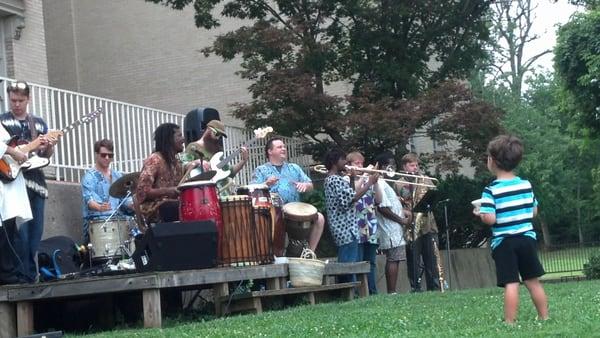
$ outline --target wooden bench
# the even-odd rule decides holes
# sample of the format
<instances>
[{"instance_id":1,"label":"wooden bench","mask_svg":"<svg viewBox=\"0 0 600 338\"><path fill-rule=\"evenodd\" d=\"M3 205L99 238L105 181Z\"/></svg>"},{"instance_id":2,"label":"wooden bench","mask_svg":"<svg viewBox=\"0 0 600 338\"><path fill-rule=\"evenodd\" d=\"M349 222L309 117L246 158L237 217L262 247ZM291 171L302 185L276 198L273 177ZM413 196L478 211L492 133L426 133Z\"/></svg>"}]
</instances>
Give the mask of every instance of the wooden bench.
<instances>
[{"instance_id":1,"label":"wooden bench","mask_svg":"<svg viewBox=\"0 0 600 338\"><path fill-rule=\"evenodd\" d=\"M280 289L278 290L270 290L254 291L242 294L229 296L222 296L215 300L223 305L221 315L239 311L252 310L258 313L262 313L263 309L262 304L262 299L270 297L306 294L311 305L316 304L316 294L319 293L329 292L335 290L340 290L343 294L343 298L347 300L353 300L355 287L360 286L361 282L349 282L329 285L313 286Z\"/></svg>"},{"instance_id":2,"label":"wooden bench","mask_svg":"<svg viewBox=\"0 0 600 338\"><path fill-rule=\"evenodd\" d=\"M265 298L276 297L282 297L290 295L307 295L310 304L316 304L316 295L320 293L326 293L337 290L341 291L345 300L352 300L354 297L355 289L358 289L360 298L368 296L368 292L367 275L370 270L370 266L368 262L344 263L331 262L325 266L324 273L324 284L319 286L315 286L291 288L286 288L288 281L279 283L278 288L270 288L268 285L266 290L254 291L238 295L218 294L215 293L215 300L216 314L219 316L240 311L252 311L260 314L263 310L262 300ZM348 274L356 274L358 281L346 283L336 283L335 277Z\"/></svg>"}]
</instances>

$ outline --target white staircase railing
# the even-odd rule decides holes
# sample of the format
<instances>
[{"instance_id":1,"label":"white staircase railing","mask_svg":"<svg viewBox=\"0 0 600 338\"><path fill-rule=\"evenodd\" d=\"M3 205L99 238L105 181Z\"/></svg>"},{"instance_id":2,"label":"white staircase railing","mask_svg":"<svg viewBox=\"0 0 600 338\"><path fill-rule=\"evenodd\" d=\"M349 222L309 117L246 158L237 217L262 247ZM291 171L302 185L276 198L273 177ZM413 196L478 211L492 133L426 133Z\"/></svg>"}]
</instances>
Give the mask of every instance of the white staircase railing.
<instances>
[{"instance_id":1,"label":"white staircase railing","mask_svg":"<svg viewBox=\"0 0 600 338\"><path fill-rule=\"evenodd\" d=\"M94 164L93 142L103 138L111 139L115 145L115 156L114 167L118 170L126 173L140 170L144 160L153 150L153 132L159 124L169 122L183 126L184 115L175 113L55 88L47 86L29 83L31 90L30 95L29 112L42 118L47 122L50 129L61 129L77 121L90 112L99 107L105 111L96 120L78 127L64 135L56 149L47 172L49 177L59 181L79 183L84 172ZM249 183L254 167L265 162L264 151L264 139L250 148L250 161L236 178L237 184L243 185ZM226 126L228 136L224 144L225 152L234 149L252 137L252 133L240 128ZM286 138L290 160L306 168L310 163L310 157L302 154L302 140ZM0 93L0 109L2 113L11 110L6 88L12 79L0 77L2 93Z\"/></svg>"}]
</instances>

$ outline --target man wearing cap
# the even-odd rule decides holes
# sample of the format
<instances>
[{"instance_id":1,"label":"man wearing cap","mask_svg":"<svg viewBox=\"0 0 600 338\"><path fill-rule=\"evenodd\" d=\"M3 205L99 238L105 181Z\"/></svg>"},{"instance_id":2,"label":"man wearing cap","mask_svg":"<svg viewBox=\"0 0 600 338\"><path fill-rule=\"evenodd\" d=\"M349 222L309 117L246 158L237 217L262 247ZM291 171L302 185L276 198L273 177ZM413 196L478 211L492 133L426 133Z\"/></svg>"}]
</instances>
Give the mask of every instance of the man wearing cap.
<instances>
[{"instance_id":1,"label":"man wearing cap","mask_svg":"<svg viewBox=\"0 0 600 338\"><path fill-rule=\"evenodd\" d=\"M105 220L115 213L115 217L121 217L133 214L133 205L132 198L128 197L124 202L123 199L113 197L109 195L109 191L111 184L123 176L121 172L111 168L110 165L114 157L114 146L112 141L107 139L102 139L94 142L95 166L87 170L81 182L83 206L82 207L84 221L83 228L83 235L84 243L89 243L89 224L91 220ZM119 210L116 209L120 206Z\"/></svg>"},{"instance_id":2,"label":"man wearing cap","mask_svg":"<svg viewBox=\"0 0 600 338\"><path fill-rule=\"evenodd\" d=\"M221 137L227 137L224 124L219 120L211 120L207 125L207 127L200 139L189 144L183 154L180 154L180 159L184 164L195 160L203 160L202 171L215 170L215 168L211 168L209 161L215 154L223 150L222 148ZM248 161L249 155L247 148L241 146L241 160L231 168L231 173L229 177L232 178L239 172ZM219 182L220 189L220 193L226 193L225 189L228 182ZM229 166L227 164L222 170L229 170Z\"/></svg>"},{"instance_id":3,"label":"man wearing cap","mask_svg":"<svg viewBox=\"0 0 600 338\"><path fill-rule=\"evenodd\" d=\"M0 121L12 137L16 137L18 143L27 143L39 137L41 146L37 151L37 155L47 158L52 156L56 139L46 136L48 129L46 122L40 117L34 116L28 113L27 109L30 98L30 86L24 81L16 81L8 84L7 90L11 111L0 115ZM42 237L44 225L44 213L45 201L49 195L44 174L41 169L32 169L23 173L32 212L33 219L21 225L19 232L21 242L18 246L25 273L30 280L36 280L38 274L35 257Z\"/></svg>"}]
</instances>

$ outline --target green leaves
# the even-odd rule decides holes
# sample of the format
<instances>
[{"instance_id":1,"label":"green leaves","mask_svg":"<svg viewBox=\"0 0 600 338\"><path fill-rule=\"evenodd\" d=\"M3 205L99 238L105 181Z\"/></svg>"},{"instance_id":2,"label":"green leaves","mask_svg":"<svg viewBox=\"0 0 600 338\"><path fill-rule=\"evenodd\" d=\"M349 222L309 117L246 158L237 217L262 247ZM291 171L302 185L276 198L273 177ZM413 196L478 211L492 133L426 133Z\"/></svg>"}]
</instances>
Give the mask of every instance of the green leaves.
<instances>
[{"instance_id":1,"label":"green leaves","mask_svg":"<svg viewBox=\"0 0 600 338\"><path fill-rule=\"evenodd\" d=\"M567 112L583 126L588 127L595 133L600 133L600 13L596 10L576 15L566 24L559 29L555 51L555 65L558 77L562 80L566 89L575 99L575 106L579 109Z\"/></svg>"},{"instance_id":2,"label":"green leaves","mask_svg":"<svg viewBox=\"0 0 600 338\"><path fill-rule=\"evenodd\" d=\"M472 105L470 98L464 113L455 106L459 100L446 95L449 88L458 88L462 92L457 97L469 96L464 89L451 82L444 84L445 79L464 77L484 54L483 45L489 36L485 15L491 0L421 1L305 0L149 0L177 9L193 4L196 14L196 26L207 29L216 28L223 17L239 19L240 27L217 37L213 45L203 50L204 55L215 53L225 61L241 58L240 78L249 80L250 101L235 104L234 116L243 120L250 129L269 124L280 134L288 136L306 136L313 143L314 155L332 144L347 150L359 149L373 157L383 150L395 150L400 155L405 152L409 137L438 117L443 121L437 124L442 134L437 141L442 146L453 131L460 130L459 142L464 149L458 155L465 158L474 154L469 142L479 139L473 129L484 125L467 122L466 115L475 115L480 123L481 117L489 113L488 125L495 132L498 128L496 111L482 104ZM224 6L219 16L215 10L218 5ZM425 101L433 97L438 106Z\"/></svg>"}]
</instances>

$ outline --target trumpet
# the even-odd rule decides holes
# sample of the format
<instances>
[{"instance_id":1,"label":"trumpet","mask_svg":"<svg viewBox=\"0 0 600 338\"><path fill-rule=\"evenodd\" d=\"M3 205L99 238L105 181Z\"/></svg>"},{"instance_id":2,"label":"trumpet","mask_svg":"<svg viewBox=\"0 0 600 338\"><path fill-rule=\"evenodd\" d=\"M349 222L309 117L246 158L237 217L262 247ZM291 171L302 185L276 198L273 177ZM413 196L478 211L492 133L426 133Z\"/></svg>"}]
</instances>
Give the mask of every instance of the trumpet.
<instances>
[{"instance_id":1,"label":"trumpet","mask_svg":"<svg viewBox=\"0 0 600 338\"><path fill-rule=\"evenodd\" d=\"M379 178L386 181L395 182L399 182L401 179L410 177L411 178L417 178L426 180L430 180L430 182L439 182L436 178L431 177L422 175L418 175L401 172L394 171L390 168L385 169L381 170L351 166L345 166L346 170L351 171L359 172L369 174L379 174L388 178ZM436 188L436 184L422 183L412 182L406 181L401 182L404 184ZM311 169L316 172L326 174L328 171L324 165L320 164L312 167ZM397 176L401 176L398 178L393 178Z\"/></svg>"}]
</instances>

